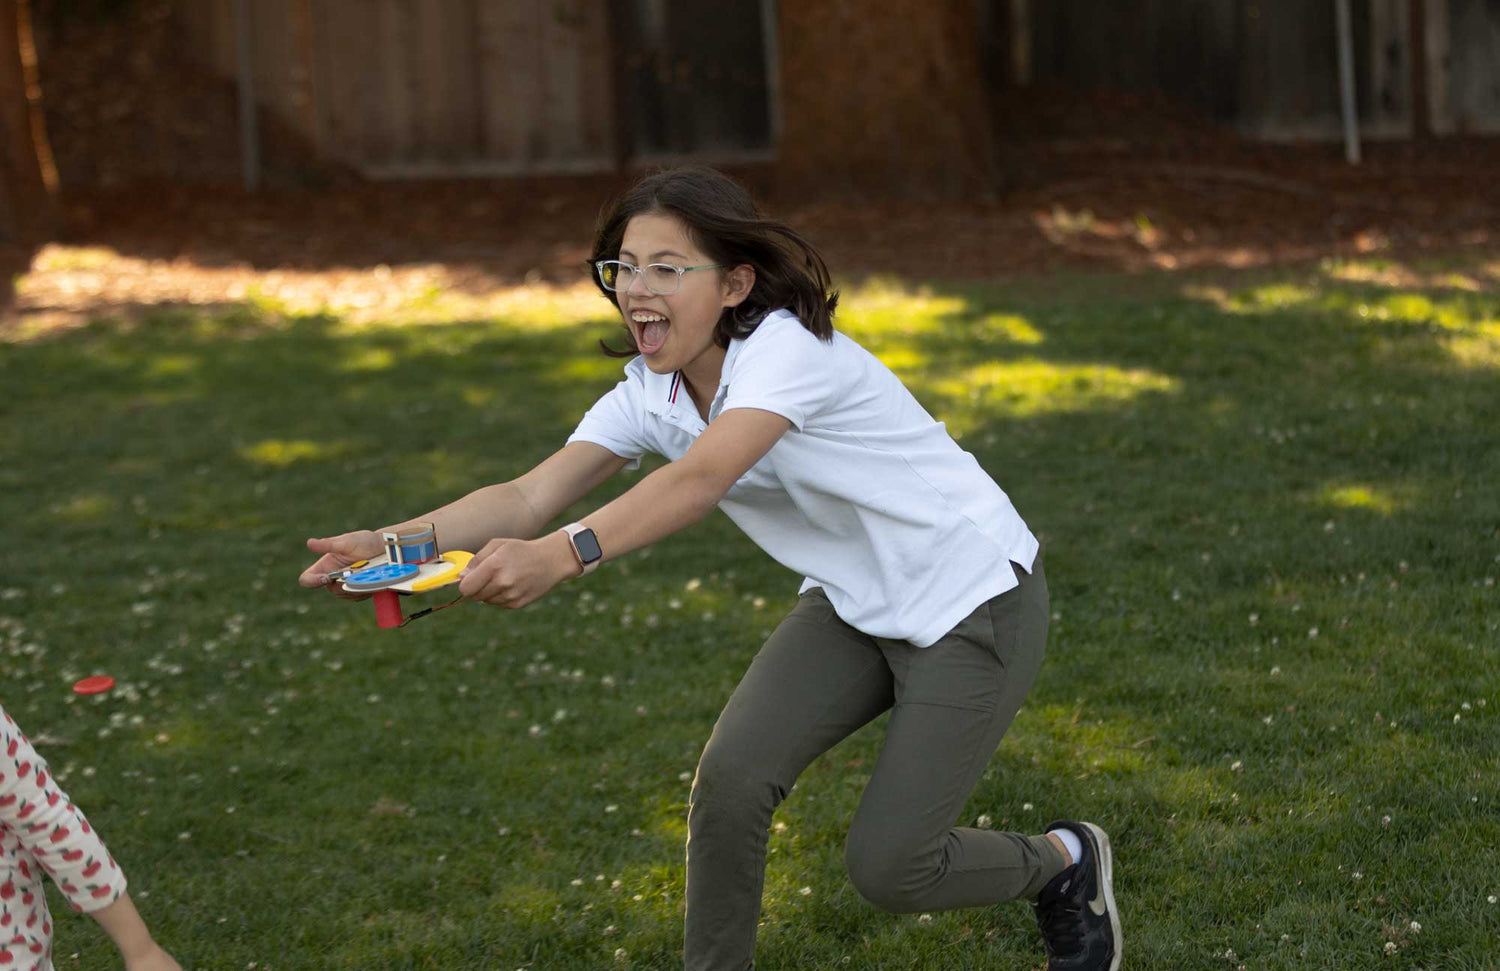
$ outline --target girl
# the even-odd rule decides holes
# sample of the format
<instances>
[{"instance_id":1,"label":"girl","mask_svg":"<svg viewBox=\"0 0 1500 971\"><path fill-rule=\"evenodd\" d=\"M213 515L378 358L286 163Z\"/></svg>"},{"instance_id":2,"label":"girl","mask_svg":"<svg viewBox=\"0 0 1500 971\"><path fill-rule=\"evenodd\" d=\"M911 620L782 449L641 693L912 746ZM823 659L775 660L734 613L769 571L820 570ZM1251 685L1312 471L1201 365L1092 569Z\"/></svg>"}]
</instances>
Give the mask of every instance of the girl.
<instances>
[{"instance_id":1,"label":"girl","mask_svg":"<svg viewBox=\"0 0 1500 971\"><path fill-rule=\"evenodd\" d=\"M621 313L628 352L624 380L589 409L564 447L514 481L487 486L412 521L433 522L449 548L478 549L458 588L468 598L515 609L534 601L561 582L694 524L718 506L777 561L805 576L797 605L768 639L724 708L701 757L689 802L685 956L689 971L751 968L772 811L808 763L885 710L892 710L883 750L848 832L845 861L853 884L873 905L897 912L932 911L1032 898L1053 968L1114 970L1119 967L1121 936L1112 890L1112 856L1106 834L1092 823L1061 822L1034 836L953 827L956 818L1034 680L1042 658L1049 612L1039 544L1005 494L878 360L832 326L836 300L823 259L797 232L762 216L741 186L712 169L683 168L647 176L613 206L598 230L591 260L597 284ZM580 522L544 531L564 509L649 451L671 461ZM299 578L307 588L324 585L330 572L381 551L378 533L365 530L307 541L319 558Z\"/></svg>"},{"instance_id":2,"label":"girl","mask_svg":"<svg viewBox=\"0 0 1500 971\"><path fill-rule=\"evenodd\" d=\"M125 877L90 824L49 775L48 766L8 714L0 706L0 745L5 753L0 759L0 971L51 971L52 924L41 876L46 872L76 910L86 913L104 928L118 948L128 971L182 971L177 962L156 944L127 893Z\"/></svg>"}]
</instances>

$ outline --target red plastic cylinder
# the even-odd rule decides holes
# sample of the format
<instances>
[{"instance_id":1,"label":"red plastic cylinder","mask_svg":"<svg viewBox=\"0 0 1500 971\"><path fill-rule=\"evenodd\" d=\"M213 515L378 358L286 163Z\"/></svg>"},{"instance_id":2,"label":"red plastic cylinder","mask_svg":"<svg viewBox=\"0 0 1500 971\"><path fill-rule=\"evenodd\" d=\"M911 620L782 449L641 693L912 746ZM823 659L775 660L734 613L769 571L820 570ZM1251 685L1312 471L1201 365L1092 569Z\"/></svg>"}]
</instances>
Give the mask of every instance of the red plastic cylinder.
<instances>
[{"instance_id":1,"label":"red plastic cylinder","mask_svg":"<svg viewBox=\"0 0 1500 971\"><path fill-rule=\"evenodd\" d=\"M393 590L382 590L374 593L372 597L375 609L377 624L379 628L386 629L400 626L403 620L399 595Z\"/></svg>"}]
</instances>

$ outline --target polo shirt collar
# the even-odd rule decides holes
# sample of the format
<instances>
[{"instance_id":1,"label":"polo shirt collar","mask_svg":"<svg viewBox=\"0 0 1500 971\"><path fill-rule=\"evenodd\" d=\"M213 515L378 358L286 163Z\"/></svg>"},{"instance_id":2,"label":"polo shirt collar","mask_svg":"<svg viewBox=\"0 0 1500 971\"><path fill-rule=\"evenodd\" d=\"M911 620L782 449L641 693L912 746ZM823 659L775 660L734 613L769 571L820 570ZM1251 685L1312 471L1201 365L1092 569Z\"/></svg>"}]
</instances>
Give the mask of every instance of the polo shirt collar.
<instances>
[{"instance_id":1,"label":"polo shirt collar","mask_svg":"<svg viewBox=\"0 0 1500 971\"><path fill-rule=\"evenodd\" d=\"M642 358L638 357L631 363L641 369L645 394L645 406L648 411L662 418L676 422L681 418L700 425L702 421L693 404L680 371L675 371L665 375L656 373L646 366ZM716 415L729 386L735 361L745 340L737 339L730 342L721 369L720 382L710 409L710 419ZM788 312L780 309L768 314L761 320L761 324Z\"/></svg>"}]
</instances>

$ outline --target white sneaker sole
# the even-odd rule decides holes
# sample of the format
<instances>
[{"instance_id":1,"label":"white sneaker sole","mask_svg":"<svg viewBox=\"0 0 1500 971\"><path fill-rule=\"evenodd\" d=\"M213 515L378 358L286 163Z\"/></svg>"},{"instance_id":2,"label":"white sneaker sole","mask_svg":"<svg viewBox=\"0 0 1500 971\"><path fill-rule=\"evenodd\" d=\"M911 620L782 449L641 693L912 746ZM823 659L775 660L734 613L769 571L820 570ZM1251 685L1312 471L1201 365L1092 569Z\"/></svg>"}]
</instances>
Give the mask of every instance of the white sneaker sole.
<instances>
[{"instance_id":1,"label":"white sneaker sole","mask_svg":"<svg viewBox=\"0 0 1500 971\"><path fill-rule=\"evenodd\" d=\"M1118 916L1118 911L1113 892L1113 863L1112 852L1107 834L1098 826L1091 823L1083 822L1079 824L1087 829L1093 840L1096 850L1098 862L1098 876L1106 910L1111 923L1113 938L1113 957L1107 971L1118 971L1122 962L1123 938Z\"/></svg>"}]
</instances>

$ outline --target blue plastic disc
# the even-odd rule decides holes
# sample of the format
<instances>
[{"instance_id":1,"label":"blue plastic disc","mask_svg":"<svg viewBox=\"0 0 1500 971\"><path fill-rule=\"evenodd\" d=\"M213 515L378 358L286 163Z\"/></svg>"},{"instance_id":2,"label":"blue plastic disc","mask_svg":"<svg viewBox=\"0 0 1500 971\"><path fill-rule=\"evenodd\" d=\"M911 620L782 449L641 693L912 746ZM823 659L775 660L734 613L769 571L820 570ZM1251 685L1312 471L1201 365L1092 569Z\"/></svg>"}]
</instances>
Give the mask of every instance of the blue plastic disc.
<instances>
[{"instance_id":1,"label":"blue plastic disc","mask_svg":"<svg viewBox=\"0 0 1500 971\"><path fill-rule=\"evenodd\" d=\"M347 590L373 590L389 586L415 577L420 571L418 564L400 564L388 563L361 570L348 576L343 582Z\"/></svg>"}]
</instances>

